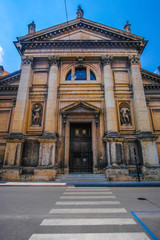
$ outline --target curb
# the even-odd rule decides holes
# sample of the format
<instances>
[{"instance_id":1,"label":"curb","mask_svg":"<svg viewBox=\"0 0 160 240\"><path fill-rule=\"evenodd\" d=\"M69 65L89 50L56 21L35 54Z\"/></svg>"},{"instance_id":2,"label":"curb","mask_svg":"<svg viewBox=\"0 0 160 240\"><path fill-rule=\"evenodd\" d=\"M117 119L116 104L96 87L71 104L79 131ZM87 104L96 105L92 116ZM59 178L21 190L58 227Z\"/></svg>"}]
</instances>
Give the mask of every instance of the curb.
<instances>
[{"instance_id":1,"label":"curb","mask_svg":"<svg viewBox=\"0 0 160 240\"><path fill-rule=\"evenodd\" d=\"M160 187L160 181L154 181L132 182L127 182L129 181L123 182L125 181L117 182L104 182L82 181L83 182L77 181L66 181L61 183L55 182L0 182L0 186L20 186L30 186L43 187L47 186L48 187L61 187L75 185L73 186L80 187L82 186L87 187L93 187L97 186L102 187Z\"/></svg>"}]
</instances>

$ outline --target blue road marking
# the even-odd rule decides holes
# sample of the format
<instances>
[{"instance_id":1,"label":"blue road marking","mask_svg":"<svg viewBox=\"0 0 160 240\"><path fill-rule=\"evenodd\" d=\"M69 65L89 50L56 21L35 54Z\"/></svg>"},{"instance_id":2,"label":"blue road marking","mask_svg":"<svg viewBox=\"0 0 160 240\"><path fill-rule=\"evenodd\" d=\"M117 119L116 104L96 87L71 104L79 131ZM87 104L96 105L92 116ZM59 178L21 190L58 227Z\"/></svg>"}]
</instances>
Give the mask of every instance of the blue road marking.
<instances>
[{"instance_id":1,"label":"blue road marking","mask_svg":"<svg viewBox=\"0 0 160 240\"><path fill-rule=\"evenodd\" d=\"M131 213L134 217L141 225L146 231L153 239L154 240L159 240L147 226L139 219L135 213L152 213L150 212L154 213L157 212L155 213L160 213L160 211L131 211Z\"/></svg>"}]
</instances>

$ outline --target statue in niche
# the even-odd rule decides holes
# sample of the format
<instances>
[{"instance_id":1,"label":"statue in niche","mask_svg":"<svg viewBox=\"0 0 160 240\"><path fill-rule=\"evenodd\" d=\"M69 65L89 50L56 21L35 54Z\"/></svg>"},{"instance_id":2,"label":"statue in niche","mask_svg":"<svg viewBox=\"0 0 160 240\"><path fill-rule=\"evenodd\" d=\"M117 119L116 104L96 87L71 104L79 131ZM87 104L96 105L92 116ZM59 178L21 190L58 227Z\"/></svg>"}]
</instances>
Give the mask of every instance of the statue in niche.
<instances>
[{"instance_id":1,"label":"statue in niche","mask_svg":"<svg viewBox=\"0 0 160 240\"><path fill-rule=\"evenodd\" d=\"M131 125L132 124L131 119L131 117L130 108L126 106L124 106L120 108L120 117L121 125Z\"/></svg>"},{"instance_id":2,"label":"statue in niche","mask_svg":"<svg viewBox=\"0 0 160 240\"><path fill-rule=\"evenodd\" d=\"M84 12L80 6L78 6L77 14L77 18L83 18Z\"/></svg>"},{"instance_id":3,"label":"statue in niche","mask_svg":"<svg viewBox=\"0 0 160 240\"><path fill-rule=\"evenodd\" d=\"M32 110L32 125L39 126L41 126L42 116L42 105L40 104L35 104Z\"/></svg>"}]
</instances>

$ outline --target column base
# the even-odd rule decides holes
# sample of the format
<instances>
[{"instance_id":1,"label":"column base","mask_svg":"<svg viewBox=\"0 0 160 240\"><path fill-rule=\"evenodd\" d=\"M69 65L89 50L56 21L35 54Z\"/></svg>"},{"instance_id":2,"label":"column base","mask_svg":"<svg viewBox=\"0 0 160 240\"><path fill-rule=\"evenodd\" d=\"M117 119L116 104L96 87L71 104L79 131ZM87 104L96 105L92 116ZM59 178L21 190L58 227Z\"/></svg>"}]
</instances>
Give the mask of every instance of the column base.
<instances>
[{"instance_id":1,"label":"column base","mask_svg":"<svg viewBox=\"0 0 160 240\"><path fill-rule=\"evenodd\" d=\"M37 167L32 169L32 174L27 174L23 173L23 167L9 167L7 166L0 169L0 180L3 181L54 181L56 177L57 173L57 168L52 166L44 167Z\"/></svg>"},{"instance_id":2,"label":"column base","mask_svg":"<svg viewBox=\"0 0 160 240\"><path fill-rule=\"evenodd\" d=\"M141 147L142 154L143 160L143 165L148 166L159 166L159 161L157 149L156 143L157 137L151 132L148 131L144 132L139 132L138 135L138 139L140 143Z\"/></svg>"},{"instance_id":3,"label":"column base","mask_svg":"<svg viewBox=\"0 0 160 240\"><path fill-rule=\"evenodd\" d=\"M127 166L125 167L108 167L106 170L106 176L108 181L138 181L138 176L136 170L137 169L133 166L131 167ZM160 167L147 167L141 166L140 168L140 172L139 177L140 175L140 181L160 181Z\"/></svg>"}]
</instances>

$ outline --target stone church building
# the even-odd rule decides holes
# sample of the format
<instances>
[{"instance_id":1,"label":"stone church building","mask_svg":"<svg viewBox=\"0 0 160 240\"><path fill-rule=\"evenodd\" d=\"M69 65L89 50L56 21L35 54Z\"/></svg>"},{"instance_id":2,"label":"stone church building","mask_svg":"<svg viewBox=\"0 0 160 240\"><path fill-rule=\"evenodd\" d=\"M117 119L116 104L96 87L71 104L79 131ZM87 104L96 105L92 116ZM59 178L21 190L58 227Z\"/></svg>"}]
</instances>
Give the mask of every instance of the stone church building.
<instances>
[{"instance_id":1,"label":"stone church building","mask_svg":"<svg viewBox=\"0 0 160 240\"><path fill-rule=\"evenodd\" d=\"M83 18L83 12L79 7L76 19L36 32L36 27L34 22L28 25L28 34L18 38L14 43L21 57L21 65L20 70L7 74L1 65L0 72L0 180L53 180L57 173L65 174L74 173L106 173L108 180L136 180L137 167L143 180L160 180L160 169L159 165L160 153L160 75L148 71L141 68L140 57L148 42L144 38L131 33L130 25L127 21L123 31L98 23Z\"/></svg>"}]
</instances>

